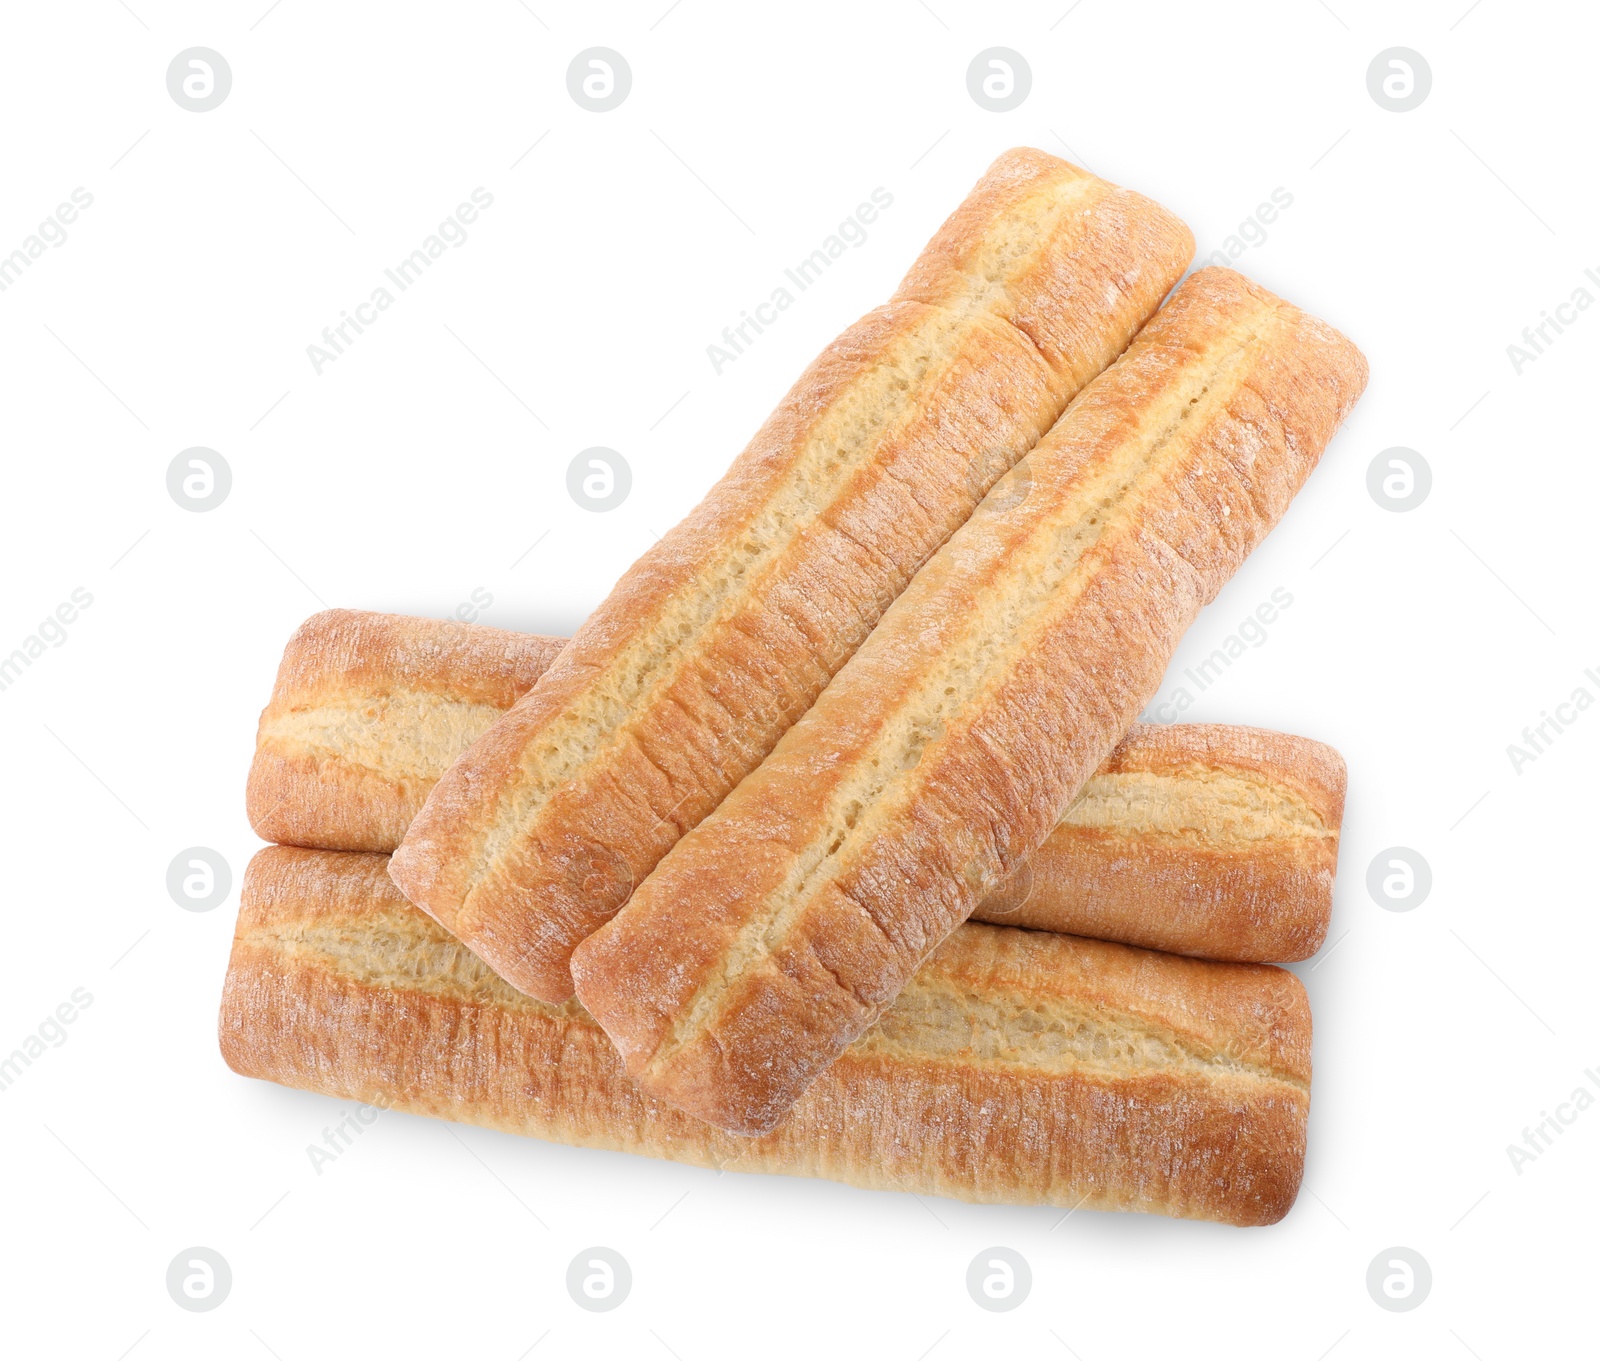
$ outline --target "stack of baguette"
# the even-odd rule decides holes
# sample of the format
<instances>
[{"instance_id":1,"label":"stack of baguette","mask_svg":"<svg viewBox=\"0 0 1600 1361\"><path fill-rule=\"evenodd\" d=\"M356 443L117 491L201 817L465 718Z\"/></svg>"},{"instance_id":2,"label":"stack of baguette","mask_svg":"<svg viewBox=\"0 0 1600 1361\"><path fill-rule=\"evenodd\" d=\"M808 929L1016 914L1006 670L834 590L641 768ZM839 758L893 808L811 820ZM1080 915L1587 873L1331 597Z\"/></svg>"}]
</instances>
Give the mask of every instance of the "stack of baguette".
<instances>
[{"instance_id":1,"label":"stack of baguette","mask_svg":"<svg viewBox=\"0 0 1600 1361\"><path fill-rule=\"evenodd\" d=\"M251 825L269 842L247 872L219 1023L224 1057L240 1074L582 1146L981 1201L1146 1211L1246 1225L1275 1223L1293 1203L1304 1167L1311 1022L1303 987L1280 963L1310 957L1326 934L1344 795L1344 762L1321 743L1257 729L1136 723L1185 629L1281 515L1365 385L1366 364L1347 339L1231 271L1205 268L1178 286L1194 241L1165 209L1038 151L1004 154L935 236L890 302L851 327L814 363L700 506L629 571L571 641L398 616L329 610L292 637L261 725L247 793Z\"/></svg>"}]
</instances>

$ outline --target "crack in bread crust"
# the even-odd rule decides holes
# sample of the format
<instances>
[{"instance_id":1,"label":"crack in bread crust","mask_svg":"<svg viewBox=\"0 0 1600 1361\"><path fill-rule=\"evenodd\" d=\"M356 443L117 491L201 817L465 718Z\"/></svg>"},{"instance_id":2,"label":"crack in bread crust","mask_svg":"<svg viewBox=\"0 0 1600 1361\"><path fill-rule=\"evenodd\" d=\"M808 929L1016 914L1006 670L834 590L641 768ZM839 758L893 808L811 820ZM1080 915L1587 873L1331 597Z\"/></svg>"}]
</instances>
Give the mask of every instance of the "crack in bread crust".
<instances>
[{"instance_id":1,"label":"crack in bread crust","mask_svg":"<svg viewBox=\"0 0 1600 1361\"><path fill-rule=\"evenodd\" d=\"M848 1052L920 1060L955 1059L964 1064L1024 1067L1032 1072L1055 1073L1090 1069L1107 1076L1131 1076L1152 1073L1275 1082L1307 1091L1309 1082L1224 1049L1213 1049L1175 1031L1149 1023L1136 1016L1059 998L1019 998L960 989L932 979L914 980Z\"/></svg>"},{"instance_id":2,"label":"crack in bread crust","mask_svg":"<svg viewBox=\"0 0 1600 1361\"><path fill-rule=\"evenodd\" d=\"M541 1002L515 990L445 930L404 904L351 919L277 922L241 928L237 939L246 946L268 950L293 963L308 963L369 987L410 991L554 1017L582 1014L576 1001L558 1005Z\"/></svg>"},{"instance_id":3,"label":"crack in bread crust","mask_svg":"<svg viewBox=\"0 0 1600 1361\"><path fill-rule=\"evenodd\" d=\"M1091 778L1057 825L1061 827L1107 829L1123 835L1162 837L1211 845L1240 843L1241 853L1248 853L1253 843L1266 840L1330 839L1339 835L1308 800L1282 783L1246 772L1195 764L1176 775L1147 772L1098 773Z\"/></svg>"},{"instance_id":4,"label":"crack in bread crust","mask_svg":"<svg viewBox=\"0 0 1600 1361\"><path fill-rule=\"evenodd\" d=\"M505 712L500 706L459 700L426 691L395 690L382 693L347 692L322 703L264 715L257 742L338 761L396 781L431 783Z\"/></svg>"}]
</instances>

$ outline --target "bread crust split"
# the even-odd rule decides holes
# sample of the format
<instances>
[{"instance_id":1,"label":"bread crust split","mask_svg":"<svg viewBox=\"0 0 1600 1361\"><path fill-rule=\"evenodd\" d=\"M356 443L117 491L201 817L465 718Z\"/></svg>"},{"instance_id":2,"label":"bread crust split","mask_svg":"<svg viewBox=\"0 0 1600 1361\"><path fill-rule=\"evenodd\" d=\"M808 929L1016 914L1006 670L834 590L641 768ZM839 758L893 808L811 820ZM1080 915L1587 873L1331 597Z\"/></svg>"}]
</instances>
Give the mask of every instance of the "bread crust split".
<instances>
[{"instance_id":1,"label":"bread crust split","mask_svg":"<svg viewBox=\"0 0 1600 1361\"><path fill-rule=\"evenodd\" d=\"M1197 961L1039 932L971 924L956 931L922 968L894 1006L815 1083L784 1125L760 1139L736 1137L696 1120L633 1086L606 1036L576 1001L554 1006L517 993L435 923L407 903L387 878L383 856L268 847L248 867L218 1026L223 1057L236 1072L286 1085L572 1145L624 1151L719 1169L821 1177L858 1186L983 1202L1141 1211L1241 1225L1273 1224L1292 1206L1302 1176L1310 1077L1310 1014L1300 981L1279 968Z\"/></svg>"},{"instance_id":2,"label":"bread crust split","mask_svg":"<svg viewBox=\"0 0 1600 1361\"><path fill-rule=\"evenodd\" d=\"M1281 515L1366 383L1366 361L1342 335L1229 270L1206 268L1192 275L1116 364L1088 387L1044 440L933 558L775 752L664 858L618 916L577 949L572 962L579 998L618 1044L630 1073L645 1089L718 1126L748 1135L770 1131L835 1058L885 1011L924 959L1040 846L1149 699L1185 629Z\"/></svg>"},{"instance_id":3,"label":"bread crust split","mask_svg":"<svg viewBox=\"0 0 1600 1361\"><path fill-rule=\"evenodd\" d=\"M1201 724L1135 725L1086 785L1066 815L1029 861L974 909L973 919L1058 931L1214 959L1269 963L1309 958L1323 944L1329 919L1345 788L1345 765L1335 750L1311 739L1249 728ZM444 621L331 609L306 621L291 639L260 726L247 797L252 824L264 840L334 850L393 851L437 779L504 710L526 693L567 641Z\"/></svg>"},{"instance_id":4,"label":"bread crust split","mask_svg":"<svg viewBox=\"0 0 1600 1361\"><path fill-rule=\"evenodd\" d=\"M1023 149L1003 154L924 250L891 301L844 332L807 371L700 506L632 567L531 691L485 733L435 786L395 854L390 869L402 891L524 992L554 1002L571 995L570 950L610 917L681 835L714 809L810 705L918 569L967 518L992 483L1034 445L1078 391L1118 355L1181 274L1194 250L1189 230L1157 205L1041 152Z\"/></svg>"}]
</instances>

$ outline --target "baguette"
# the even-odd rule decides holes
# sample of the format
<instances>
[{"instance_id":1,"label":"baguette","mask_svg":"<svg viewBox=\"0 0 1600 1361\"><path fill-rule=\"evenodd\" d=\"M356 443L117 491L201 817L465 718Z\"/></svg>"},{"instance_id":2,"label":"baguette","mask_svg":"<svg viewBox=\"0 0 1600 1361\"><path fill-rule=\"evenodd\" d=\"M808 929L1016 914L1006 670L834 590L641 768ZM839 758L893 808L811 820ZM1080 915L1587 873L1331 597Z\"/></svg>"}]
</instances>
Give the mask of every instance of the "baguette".
<instances>
[{"instance_id":1,"label":"baguette","mask_svg":"<svg viewBox=\"0 0 1600 1361\"><path fill-rule=\"evenodd\" d=\"M577 995L617 1043L636 1082L698 1117L741 1134L767 1132L848 1044L868 1028L937 945L1037 849L1152 694L1184 630L1281 515L1365 384L1366 362L1345 337L1227 269L1195 272L1122 358L1080 396L1060 422L936 556L773 754L639 886L627 907L574 953Z\"/></svg>"},{"instance_id":2,"label":"baguette","mask_svg":"<svg viewBox=\"0 0 1600 1361\"><path fill-rule=\"evenodd\" d=\"M1188 229L1158 206L1038 151L1005 153L923 251L891 301L849 329L811 366L705 501L629 570L548 671L437 783L395 854L390 869L401 889L522 991L552 1002L571 996L571 949L610 917L680 836L713 810L809 706L919 568L966 519L992 483L1036 443L1076 393L1119 354L1182 272L1194 249Z\"/></svg>"},{"instance_id":3,"label":"baguette","mask_svg":"<svg viewBox=\"0 0 1600 1361\"><path fill-rule=\"evenodd\" d=\"M1216 724L1135 725L1085 784L1043 844L998 887L981 896L971 915L976 920L1055 931L1222 961L1281 962L1308 959L1323 946L1330 919L1346 781L1345 764L1335 749L1310 739L1259 729Z\"/></svg>"},{"instance_id":4,"label":"baguette","mask_svg":"<svg viewBox=\"0 0 1600 1361\"><path fill-rule=\"evenodd\" d=\"M393 851L442 772L530 688L565 646L567 640L518 633L472 624L348 610L328 610L306 619L287 644L269 702L262 714L247 786L247 813L253 829L263 840L336 850Z\"/></svg>"},{"instance_id":5,"label":"baguette","mask_svg":"<svg viewBox=\"0 0 1600 1361\"><path fill-rule=\"evenodd\" d=\"M1321 947L1329 919L1345 783L1344 763L1333 749L1309 739L1248 728L1195 724L1160 726L1134 724L1033 858L975 908L973 919L1065 932L1215 959L1268 962L1306 959ZM393 851L430 788L457 757L534 682L565 641L455 623L335 610L313 616L292 636L261 724L247 795L252 823L263 839L327 849Z\"/></svg>"},{"instance_id":6,"label":"baguette","mask_svg":"<svg viewBox=\"0 0 1600 1361\"><path fill-rule=\"evenodd\" d=\"M957 931L922 969L895 1006L815 1084L784 1126L759 1140L730 1136L642 1093L627 1080L613 1046L576 1001L554 1006L517 993L395 890L379 856L270 847L257 854L246 875L219 1023L222 1054L235 1072L338 1097L575 1145L625 1151L718 1169L824 1177L852 1185L985 1202L1144 1211L1244 1225L1272 1224L1291 1208L1302 1176L1309 1097L1310 1017L1304 990L1294 975L1269 966L1208 963L1043 933L972 924Z\"/></svg>"}]
</instances>

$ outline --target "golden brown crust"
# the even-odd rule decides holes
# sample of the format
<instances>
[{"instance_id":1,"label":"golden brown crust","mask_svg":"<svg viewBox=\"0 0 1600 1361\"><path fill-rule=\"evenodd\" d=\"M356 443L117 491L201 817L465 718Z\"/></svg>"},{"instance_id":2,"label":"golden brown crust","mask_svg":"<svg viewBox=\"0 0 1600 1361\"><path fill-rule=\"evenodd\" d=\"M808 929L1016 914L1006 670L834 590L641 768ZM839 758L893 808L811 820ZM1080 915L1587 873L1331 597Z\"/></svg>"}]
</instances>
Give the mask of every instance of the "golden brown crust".
<instances>
[{"instance_id":1,"label":"golden brown crust","mask_svg":"<svg viewBox=\"0 0 1600 1361\"><path fill-rule=\"evenodd\" d=\"M682 834L706 816L805 711L919 567L966 518L991 483L1035 443L1082 385L1114 359L1179 275L1193 250L1189 231L1158 206L1038 151L1005 154L931 242L892 301L847 330L810 368L703 503L633 566L542 679L437 784L395 855L390 870L409 898L459 935L521 990L554 1001L571 995L570 950L611 915Z\"/></svg>"},{"instance_id":2,"label":"golden brown crust","mask_svg":"<svg viewBox=\"0 0 1600 1361\"><path fill-rule=\"evenodd\" d=\"M1081 790L1072 808L1025 864L973 910L974 919L1117 941L1211 959L1245 961L1295 961L1313 956L1327 937L1346 782L1345 762L1332 748L1306 738L1246 727L1198 724L1164 726L1136 724Z\"/></svg>"},{"instance_id":3,"label":"golden brown crust","mask_svg":"<svg viewBox=\"0 0 1600 1361\"><path fill-rule=\"evenodd\" d=\"M1087 784L1072 809L1030 860L973 911L977 920L1052 930L1215 959L1264 962L1306 959L1321 947L1329 919L1345 779L1344 763L1334 750L1304 737L1225 725L1135 725ZM286 843L341 850L392 851L436 779L491 721L487 711L466 725L460 709L480 701L498 714L528 689L565 640L511 635L441 621L332 610L309 621L292 638L262 725L250 782L250 807L259 832Z\"/></svg>"},{"instance_id":4,"label":"golden brown crust","mask_svg":"<svg viewBox=\"0 0 1600 1361\"><path fill-rule=\"evenodd\" d=\"M533 685L563 648L566 641L470 624L350 610L328 610L309 618L286 646L270 702L262 714L247 789L247 812L253 828L264 840L331 849L387 851L397 845L433 784L461 751Z\"/></svg>"},{"instance_id":5,"label":"golden brown crust","mask_svg":"<svg viewBox=\"0 0 1600 1361\"><path fill-rule=\"evenodd\" d=\"M577 949L571 962L579 996L615 1041L639 1084L709 1122L747 1134L771 1129L826 1066L880 1014L931 951L1038 848L1153 693L1184 630L1284 511L1366 382L1366 362L1343 336L1229 270L1205 269L1193 275L1117 363L1085 390L1054 429L931 561L811 709L717 811L679 842L616 918Z\"/></svg>"},{"instance_id":6,"label":"golden brown crust","mask_svg":"<svg viewBox=\"0 0 1600 1361\"><path fill-rule=\"evenodd\" d=\"M223 1055L234 1071L301 1088L570 1144L619 1150L723 1169L824 1177L856 1185L986 1202L1135 1210L1244 1225L1276 1223L1294 1202L1303 1169L1310 1074L1310 1014L1298 979L1274 967L1207 963L1042 933L974 925L959 929L926 964L898 1003L821 1077L782 1127L756 1140L726 1134L646 1095L627 1080L611 1043L575 1001L555 1007L518 994L398 894L386 878L383 857L268 847L247 872L218 1026Z\"/></svg>"}]
</instances>

